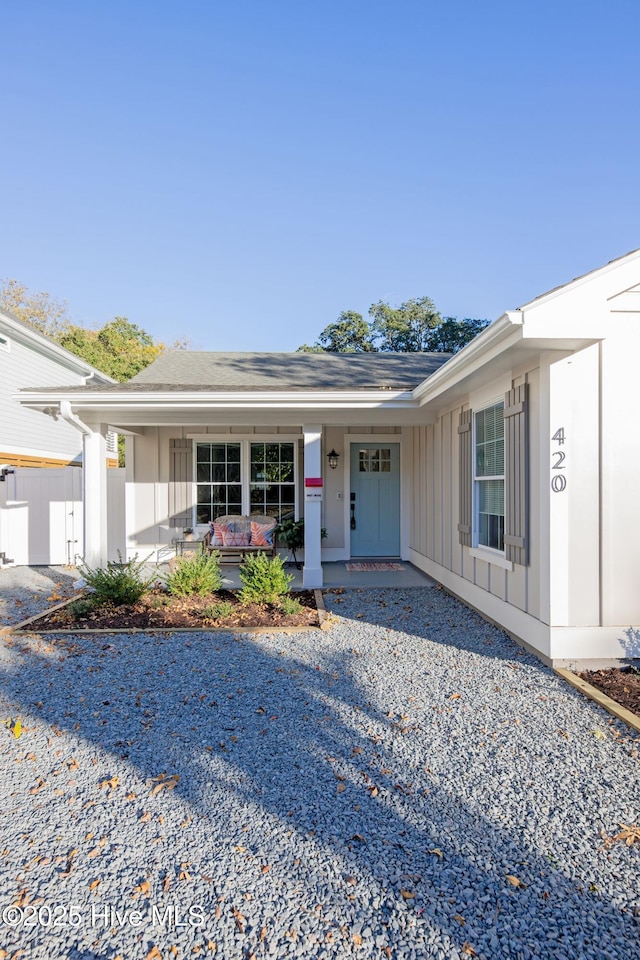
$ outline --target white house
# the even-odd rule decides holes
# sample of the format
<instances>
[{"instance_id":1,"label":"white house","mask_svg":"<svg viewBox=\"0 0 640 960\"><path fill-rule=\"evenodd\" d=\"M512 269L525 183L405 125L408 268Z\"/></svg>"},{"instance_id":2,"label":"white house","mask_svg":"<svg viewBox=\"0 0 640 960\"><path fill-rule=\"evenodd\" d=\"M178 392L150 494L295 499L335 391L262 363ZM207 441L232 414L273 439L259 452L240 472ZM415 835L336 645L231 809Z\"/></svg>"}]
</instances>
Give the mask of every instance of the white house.
<instances>
[{"instance_id":1,"label":"white house","mask_svg":"<svg viewBox=\"0 0 640 960\"><path fill-rule=\"evenodd\" d=\"M70 563L78 551L82 550L82 521L83 473L82 469L83 440L71 413L64 405L56 405L56 419L47 418L17 402L16 395L21 388L32 387L54 388L63 385L114 384L113 379L5 311L0 311L0 566L8 563L27 564ZM110 434L105 445L105 460L103 466L117 467L117 436ZM110 488L114 490L116 477L120 481L119 471L110 470ZM116 542L112 536L112 549L116 549ZM119 530L123 524L113 523Z\"/></svg>"},{"instance_id":2,"label":"white house","mask_svg":"<svg viewBox=\"0 0 640 960\"><path fill-rule=\"evenodd\" d=\"M457 355L218 354L177 352L163 356L126 385L90 384L24 392L19 401L29 409L72 413L84 432L86 469L92 473L85 504L86 559L94 564L105 560L106 529L105 438L109 428L127 433L127 532L129 553L163 555L182 526L204 524L223 512L305 516L306 539L304 583L322 586L322 561L392 555L408 560L547 659L556 662L640 656L640 599L637 543L640 539L640 442L631 422L640 352L640 251L635 251L501 316Z\"/></svg>"},{"instance_id":3,"label":"white house","mask_svg":"<svg viewBox=\"0 0 640 960\"><path fill-rule=\"evenodd\" d=\"M0 311L0 464L12 467L46 467L53 468L82 464L82 436L75 427L60 416L55 423L17 402L16 395L19 390L33 386L54 387L92 383L112 385L115 381L85 361L5 311ZM110 439L108 460L110 465L117 466L116 437Z\"/></svg>"}]
</instances>

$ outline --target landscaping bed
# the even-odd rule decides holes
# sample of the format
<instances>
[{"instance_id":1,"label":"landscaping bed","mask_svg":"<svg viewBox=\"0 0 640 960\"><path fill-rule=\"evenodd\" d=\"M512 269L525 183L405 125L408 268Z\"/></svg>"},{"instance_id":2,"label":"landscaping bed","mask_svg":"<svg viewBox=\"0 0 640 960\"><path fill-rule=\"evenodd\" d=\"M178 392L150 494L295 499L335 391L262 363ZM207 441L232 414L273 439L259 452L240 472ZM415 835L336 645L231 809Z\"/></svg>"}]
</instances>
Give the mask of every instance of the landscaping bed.
<instances>
[{"instance_id":1,"label":"landscaping bed","mask_svg":"<svg viewBox=\"0 0 640 960\"><path fill-rule=\"evenodd\" d=\"M243 602L237 593L223 589L207 596L174 596L161 589L155 588L147 592L134 603L121 605L105 604L95 607L91 607L91 594L44 614L28 624L30 630L68 630L109 629L126 631L132 629L184 628L199 629L213 628L294 627L319 626L319 615L314 591L297 592L292 598L299 602L299 610L288 613L275 604Z\"/></svg>"},{"instance_id":2,"label":"landscaping bed","mask_svg":"<svg viewBox=\"0 0 640 960\"><path fill-rule=\"evenodd\" d=\"M594 671L585 671L578 674L582 679L636 715L640 717L640 670L634 667L626 666L627 667L605 669Z\"/></svg>"}]
</instances>

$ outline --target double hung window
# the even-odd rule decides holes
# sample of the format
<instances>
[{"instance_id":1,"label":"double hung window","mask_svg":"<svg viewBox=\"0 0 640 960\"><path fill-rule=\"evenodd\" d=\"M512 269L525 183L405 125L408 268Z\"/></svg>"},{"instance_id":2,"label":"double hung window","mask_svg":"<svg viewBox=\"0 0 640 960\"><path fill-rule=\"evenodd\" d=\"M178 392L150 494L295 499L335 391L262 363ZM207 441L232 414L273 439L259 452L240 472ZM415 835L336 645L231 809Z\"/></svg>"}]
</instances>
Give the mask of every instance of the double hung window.
<instances>
[{"instance_id":1,"label":"double hung window","mask_svg":"<svg viewBox=\"0 0 640 960\"><path fill-rule=\"evenodd\" d=\"M499 551L504 551L505 518L504 495L505 483L504 430L504 402L500 402L474 413L474 540L476 545L490 548Z\"/></svg>"}]
</instances>

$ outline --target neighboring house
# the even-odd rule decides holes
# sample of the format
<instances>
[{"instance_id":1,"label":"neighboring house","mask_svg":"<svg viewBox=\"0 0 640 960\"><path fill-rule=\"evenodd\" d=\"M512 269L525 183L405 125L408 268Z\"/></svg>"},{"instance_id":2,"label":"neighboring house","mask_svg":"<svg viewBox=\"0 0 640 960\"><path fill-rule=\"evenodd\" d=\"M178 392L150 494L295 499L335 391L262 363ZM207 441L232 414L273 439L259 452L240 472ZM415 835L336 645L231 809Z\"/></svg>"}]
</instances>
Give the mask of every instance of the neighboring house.
<instances>
[{"instance_id":1,"label":"neighboring house","mask_svg":"<svg viewBox=\"0 0 640 960\"><path fill-rule=\"evenodd\" d=\"M19 390L29 387L57 387L72 384L113 384L115 381L6 311L0 311L0 465L12 467L43 467L52 468L73 465L80 466L82 461L82 436L76 427L59 416L56 422L44 418L38 413L19 404L15 397ZM117 439L112 435L107 452L108 465L117 466Z\"/></svg>"},{"instance_id":2,"label":"neighboring house","mask_svg":"<svg viewBox=\"0 0 640 960\"><path fill-rule=\"evenodd\" d=\"M90 476L85 504L85 558L94 565L105 560L106 528L105 437L109 428L127 433L127 533L129 554L165 556L182 527L208 523L216 514L250 512L305 516L304 584L322 586L322 561L397 555L411 562L550 661L640 656L640 594L637 544L640 540L640 442L632 421L640 356L640 251L636 251L500 317L457 355L397 354L229 354L176 352L164 355L126 384L77 386L24 392L19 401L28 408L71 411L85 431L85 464Z\"/></svg>"}]
</instances>

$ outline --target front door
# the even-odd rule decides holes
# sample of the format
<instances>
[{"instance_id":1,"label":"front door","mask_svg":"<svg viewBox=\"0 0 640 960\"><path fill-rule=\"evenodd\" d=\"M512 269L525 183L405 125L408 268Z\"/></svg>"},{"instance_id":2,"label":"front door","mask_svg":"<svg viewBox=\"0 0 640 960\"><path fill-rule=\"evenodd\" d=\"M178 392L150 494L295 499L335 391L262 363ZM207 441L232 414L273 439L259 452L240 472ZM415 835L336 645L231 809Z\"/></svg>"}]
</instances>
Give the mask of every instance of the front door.
<instances>
[{"instance_id":1,"label":"front door","mask_svg":"<svg viewBox=\"0 0 640 960\"><path fill-rule=\"evenodd\" d=\"M351 529L351 557L382 556L392 557L400 555L400 456L399 443L373 443L351 444L351 482L350 505Z\"/></svg>"}]
</instances>

